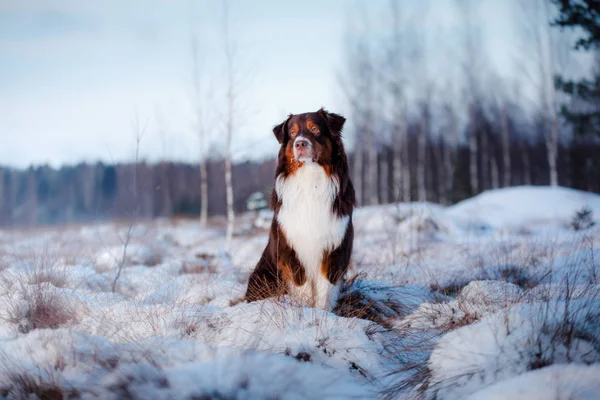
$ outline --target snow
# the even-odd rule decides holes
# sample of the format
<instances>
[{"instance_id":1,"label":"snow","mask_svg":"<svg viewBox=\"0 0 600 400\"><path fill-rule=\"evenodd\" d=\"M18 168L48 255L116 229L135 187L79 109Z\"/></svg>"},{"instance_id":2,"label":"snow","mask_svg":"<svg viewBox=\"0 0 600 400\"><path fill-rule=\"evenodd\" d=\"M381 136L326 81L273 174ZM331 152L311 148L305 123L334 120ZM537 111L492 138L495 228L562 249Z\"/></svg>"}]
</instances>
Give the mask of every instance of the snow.
<instances>
[{"instance_id":1,"label":"snow","mask_svg":"<svg viewBox=\"0 0 600 400\"><path fill-rule=\"evenodd\" d=\"M567 225L576 211L588 206L596 216L600 214L600 196L593 194L563 187L543 187L526 186L487 191L474 197L449 208L448 215L461 221L463 225L470 226L490 227L494 229L506 228L507 229L525 226L529 229L534 228ZM527 224L522 223L527 220Z\"/></svg>"},{"instance_id":2,"label":"snow","mask_svg":"<svg viewBox=\"0 0 600 400\"><path fill-rule=\"evenodd\" d=\"M600 226L576 232L568 228L574 213L587 205L597 222L600 215L600 196L564 188L524 187L490 191L450 207L426 203L395 204L357 209L354 220L356 234L351 275L359 275L343 289L336 313L301 306L291 298L271 299L250 304L241 302L247 280L267 241L270 212L241 214L231 256L223 254L225 224L216 218L204 229L194 220L162 220L137 223L123 259L126 224L112 223L27 230L0 230L0 395L12 398L38 397L52 389L83 398L237 398L241 399L374 398L388 393L392 398L459 399L550 398L599 399L600 287ZM119 263L124 265L114 294L110 289Z\"/></svg>"},{"instance_id":3,"label":"snow","mask_svg":"<svg viewBox=\"0 0 600 400\"><path fill-rule=\"evenodd\" d=\"M499 382L469 396L468 400L505 400L522 399L535 400L558 399L585 400L598 399L600 391L600 365L554 365L538 370L528 372L514 378Z\"/></svg>"}]
</instances>

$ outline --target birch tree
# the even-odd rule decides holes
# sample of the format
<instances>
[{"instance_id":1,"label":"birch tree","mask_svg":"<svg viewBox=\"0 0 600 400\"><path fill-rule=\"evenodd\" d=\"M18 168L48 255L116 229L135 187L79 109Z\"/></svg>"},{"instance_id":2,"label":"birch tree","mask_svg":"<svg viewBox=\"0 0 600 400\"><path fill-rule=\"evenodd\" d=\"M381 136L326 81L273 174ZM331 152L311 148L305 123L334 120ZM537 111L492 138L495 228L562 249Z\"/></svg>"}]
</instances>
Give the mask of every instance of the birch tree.
<instances>
[{"instance_id":1,"label":"birch tree","mask_svg":"<svg viewBox=\"0 0 600 400\"><path fill-rule=\"evenodd\" d=\"M236 86L234 65L236 53L234 44L230 36L229 17L229 1L223 1L223 46L225 57L226 91L225 107L226 111L225 119L226 123L225 130L225 176L226 192L227 214L227 223L225 247L227 252L231 252L231 244L233 233L235 216L234 211L233 185L232 178L232 139L234 127L234 117L236 101Z\"/></svg>"},{"instance_id":2,"label":"birch tree","mask_svg":"<svg viewBox=\"0 0 600 400\"><path fill-rule=\"evenodd\" d=\"M204 91L202 73L199 56L199 50L198 37L193 33L191 37L192 69L193 91L194 91L193 100L193 106L195 111L196 123L195 130L197 134L199 145L199 161L200 183L200 222L202 226L206 226L208 215L208 174L207 167L206 144L207 139L206 130L206 115L205 108L207 104L204 101Z\"/></svg>"},{"instance_id":3,"label":"birch tree","mask_svg":"<svg viewBox=\"0 0 600 400\"><path fill-rule=\"evenodd\" d=\"M531 41L530 47L525 49L527 57L532 57L535 65L535 70L530 76L537 88L542 131L546 148L548 166L549 180L551 186L558 186L558 174L557 165L559 138L559 125L557 93L554 83L554 77L556 73L556 61L554 53L556 42L550 23L551 19L550 0L521 0L519 4L523 15L523 23L524 31Z\"/></svg>"},{"instance_id":4,"label":"birch tree","mask_svg":"<svg viewBox=\"0 0 600 400\"><path fill-rule=\"evenodd\" d=\"M391 140L392 150L392 182L395 201L410 202L410 173L408 159L408 150L406 136L406 120L405 116L406 98L406 82L403 52L405 48L401 31L402 23L402 13L401 2L397 0L390 0L389 13L391 21L391 37L387 59L389 71L387 85L390 99L392 136Z\"/></svg>"}]
</instances>

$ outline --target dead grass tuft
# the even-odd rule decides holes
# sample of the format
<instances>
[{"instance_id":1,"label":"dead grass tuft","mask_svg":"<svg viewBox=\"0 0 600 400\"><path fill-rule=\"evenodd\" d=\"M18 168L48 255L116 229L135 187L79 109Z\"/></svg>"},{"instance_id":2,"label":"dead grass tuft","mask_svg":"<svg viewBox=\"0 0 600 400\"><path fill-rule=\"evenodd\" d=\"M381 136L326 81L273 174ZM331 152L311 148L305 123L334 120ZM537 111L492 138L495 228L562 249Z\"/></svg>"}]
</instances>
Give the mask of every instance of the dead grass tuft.
<instances>
[{"instance_id":1,"label":"dead grass tuft","mask_svg":"<svg viewBox=\"0 0 600 400\"><path fill-rule=\"evenodd\" d=\"M75 320L75 313L60 297L57 293L45 291L40 286L31 286L23 290L23 297L27 305L27 309L24 314L18 309L10 309L9 312L12 322L18 324L20 333L27 333L36 329L56 329Z\"/></svg>"},{"instance_id":2,"label":"dead grass tuft","mask_svg":"<svg viewBox=\"0 0 600 400\"><path fill-rule=\"evenodd\" d=\"M539 280L534 277L523 268L517 265L504 265L500 266L490 267L484 269L477 275L476 280L498 280L514 284L526 290L534 287L539 284Z\"/></svg>"},{"instance_id":3,"label":"dead grass tuft","mask_svg":"<svg viewBox=\"0 0 600 400\"><path fill-rule=\"evenodd\" d=\"M0 396L7 398L36 398L42 400L62 400L66 398L79 398L81 394L74 390L67 390L59 385L47 382L43 382L38 378L33 376L22 374L11 374L9 381L11 382L10 386L0 387Z\"/></svg>"},{"instance_id":4,"label":"dead grass tuft","mask_svg":"<svg viewBox=\"0 0 600 400\"><path fill-rule=\"evenodd\" d=\"M366 274L356 274L344 282L336 307L333 311L336 315L348 318L357 318L369 320L385 327L391 327L394 321L407 315L409 311L404 303L400 302L398 298L391 293L380 293L387 291L392 291L395 287L382 287L374 285L368 286L359 284L364 278ZM377 297L371 297L368 292L371 290L375 290L379 292Z\"/></svg>"},{"instance_id":5,"label":"dead grass tuft","mask_svg":"<svg viewBox=\"0 0 600 400\"><path fill-rule=\"evenodd\" d=\"M216 261L216 257L213 255L209 255L202 253L197 253L194 260L184 260L181 267L180 274L214 274L217 272Z\"/></svg>"},{"instance_id":6,"label":"dead grass tuft","mask_svg":"<svg viewBox=\"0 0 600 400\"><path fill-rule=\"evenodd\" d=\"M457 279L453 281L442 285L437 282L433 282L430 286L430 290L435 293L438 293L444 296L450 296L454 297L465 287L469 284L471 280L467 279Z\"/></svg>"}]
</instances>

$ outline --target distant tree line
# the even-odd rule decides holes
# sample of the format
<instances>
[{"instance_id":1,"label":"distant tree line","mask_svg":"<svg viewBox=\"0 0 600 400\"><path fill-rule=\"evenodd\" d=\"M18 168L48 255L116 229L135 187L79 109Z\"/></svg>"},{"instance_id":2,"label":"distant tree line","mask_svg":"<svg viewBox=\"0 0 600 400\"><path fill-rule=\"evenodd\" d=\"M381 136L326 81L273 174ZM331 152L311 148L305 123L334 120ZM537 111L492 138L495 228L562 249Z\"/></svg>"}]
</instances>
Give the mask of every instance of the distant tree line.
<instances>
[{"instance_id":1,"label":"distant tree line","mask_svg":"<svg viewBox=\"0 0 600 400\"><path fill-rule=\"evenodd\" d=\"M179 216L200 217L200 170L196 164L162 162L157 164L142 163L109 165L101 163L66 166L59 169L43 166L22 170L0 166L0 226L29 226L43 224L55 224L131 218L132 209L137 211L136 217L144 219ZM443 140L428 140L425 149L425 200L449 204L471 196L469 169L469 149L467 144L457 147L455 168L448 170L445 166L445 145ZM564 186L600 193L600 141L580 138L558 148L559 183ZM549 180L545 141L540 137L538 141L516 141L511 144L510 185L549 185ZM233 173L235 211L244 211L249 197L255 192L262 192L267 199L274 181L275 159L234 164ZM224 182L224 161L212 160L207 165L209 189L208 206L209 215L226 215L226 190ZM415 121L407 127L411 199L418 199L419 123ZM369 201L375 204L399 201L391 175L386 175L386 180L379 180L374 186L375 196L368 196L364 191L360 202L366 205ZM494 166L490 163L488 169L480 168L481 191L505 186L504 171L501 165ZM393 148L383 146L376 154L379 175L394 166ZM491 122L487 146L497 160L501 159L501 145ZM137 196L133 188L134 168L137 168ZM356 166L353 154L349 154L351 166ZM512 130L518 128L514 121L509 121Z\"/></svg>"},{"instance_id":2,"label":"distant tree line","mask_svg":"<svg viewBox=\"0 0 600 400\"><path fill-rule=\"evenodd\" d=\"M91 164L82 163L75 166L67 166L57 169L47 166L34 167L24 170L0 167L0 226L30 226L40 224L54 224L115 219L130 219L135 209L135 217L142 219L178 216L200 216L200 171L197 165L168 162L150 164L145 163L109 165L101 163ZM235 183L235 208L240 211L245 210L247 198L255 191L268 192L273 182L274 160L242 163L233 166L233 179ZM208 211L210 215L225 214L226 209L224 175L224 162L210 160L207 164L208 181L210 185L208 201ZM134 171L137 167L137 194L133 187Z\"/></svg>"}]
</instances>

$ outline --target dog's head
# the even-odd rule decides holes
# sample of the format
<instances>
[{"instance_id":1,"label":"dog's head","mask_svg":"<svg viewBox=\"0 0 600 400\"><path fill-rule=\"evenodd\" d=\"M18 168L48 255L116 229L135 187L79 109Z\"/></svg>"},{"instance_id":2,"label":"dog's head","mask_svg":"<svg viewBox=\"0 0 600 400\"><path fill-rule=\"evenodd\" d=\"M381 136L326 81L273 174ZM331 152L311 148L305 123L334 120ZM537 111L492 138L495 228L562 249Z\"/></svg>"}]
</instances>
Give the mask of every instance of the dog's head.
<instances>
[{"instance_id":1,"label":"dog's head","mask_svg":"<svg viewBox=\"0 0 600 400\"><path fill-rule=\"evenodd\" d=\"M319 111L301 114L291 115L282 123L276 126L273 130L274 134L281 146L280 157L285 157L287 163L300 167L306 163L317 163L324 166L332 164L336 156L341 155L343 148L341 137L342 129L346 119L338 114L326 112L322 107Z\"/></svg>"}]
</instances>

